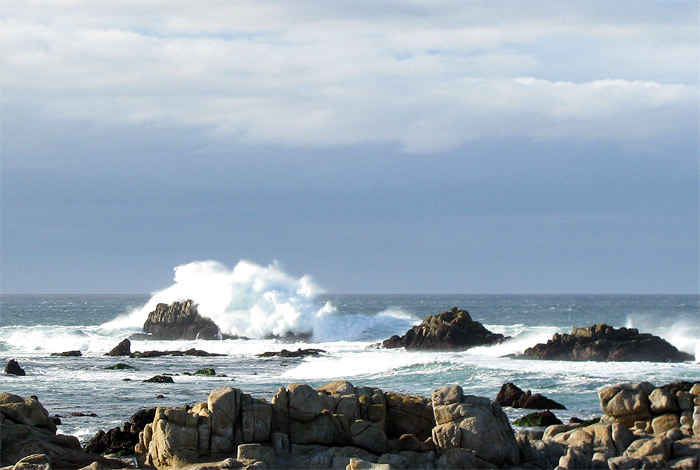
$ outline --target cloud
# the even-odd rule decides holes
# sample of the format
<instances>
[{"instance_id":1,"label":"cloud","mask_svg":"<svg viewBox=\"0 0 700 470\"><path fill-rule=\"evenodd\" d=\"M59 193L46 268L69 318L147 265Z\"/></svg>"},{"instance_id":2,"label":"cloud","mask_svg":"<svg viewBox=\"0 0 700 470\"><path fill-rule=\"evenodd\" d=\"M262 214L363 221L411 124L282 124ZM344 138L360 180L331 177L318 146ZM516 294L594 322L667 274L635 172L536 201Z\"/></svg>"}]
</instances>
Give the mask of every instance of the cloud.
<instances>
[{"instance_id":1,"label":"cloud","mask_svg":"<svg viewBox=\"0 0 700 470\"><path fill-rule=\"evenodd\" d=\"M543 2L536 9L517 4L390 2L345 3L149 2L113 2L109 5L69 0L65 2L9 2L2 17L2 101L12 120L34 115L50 119L92 122L107 126L151 125L176 132L182 129L201 129L209 138L234 145L330 146L353 144L393 144L407 152L433 152L454 148L470 140L497 137L521 137L535 141L564 139L605 140L626 143L688 135L697 129L698 86L687 64L696 62L698 45L695 22L675 16L658 19L655 3L647 7L647 14L630 21L622 14L606 18L601 11L571 3L574 12ZM656 61L666 66L662 73L645 66ZM628 53L644 49L643 63Z\"/></svg>"}]
</instances>

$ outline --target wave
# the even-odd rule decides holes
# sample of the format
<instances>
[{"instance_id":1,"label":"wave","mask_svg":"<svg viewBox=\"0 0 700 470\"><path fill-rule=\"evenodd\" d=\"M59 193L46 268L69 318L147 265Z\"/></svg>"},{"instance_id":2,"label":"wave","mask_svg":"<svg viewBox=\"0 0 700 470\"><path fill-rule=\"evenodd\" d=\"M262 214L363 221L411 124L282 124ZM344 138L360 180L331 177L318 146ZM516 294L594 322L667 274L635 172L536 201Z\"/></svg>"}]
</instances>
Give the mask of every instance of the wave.
<instances>
[{"instance_id":1,"label":"wave","mask_svg":"<svg viewBox=\"0 0 700 470\"><path fill-rule=\"evenodd\" d=\"M636 328L641 332L650 332L661 337L677 348L681 351L694 355L696 361L700 359L700 325L697 320L682 318L670 323L659 325L659 320L650 316L638 315L628 315L625 327L630 328Z\"/></svg>"},{"instance_id":2,"label":"wave","mask_svg":"<svg viewBox=\"0 0 700 470\"><path fill-rule=\"evenodd\" d=\"M161 303L179 302L191 299L197 304L199 313L212 319L219 327L223 333L254 338L301 336L311 335L313 341L366 340L380 338L379 333L398 331L410 321L402 312L386 311L373 316L359 315L339 315L335 307L329 302L321 304L315 300L322 291L308 276L296 277L286 274L277 262L265 267L248 261L240 261L232 270L215 261L201 261L182 265L175 268L174 284L166 289L156 292L144 306L102 325L104 329L140 330L150 313Z\"/></svg>"}]
</instances>

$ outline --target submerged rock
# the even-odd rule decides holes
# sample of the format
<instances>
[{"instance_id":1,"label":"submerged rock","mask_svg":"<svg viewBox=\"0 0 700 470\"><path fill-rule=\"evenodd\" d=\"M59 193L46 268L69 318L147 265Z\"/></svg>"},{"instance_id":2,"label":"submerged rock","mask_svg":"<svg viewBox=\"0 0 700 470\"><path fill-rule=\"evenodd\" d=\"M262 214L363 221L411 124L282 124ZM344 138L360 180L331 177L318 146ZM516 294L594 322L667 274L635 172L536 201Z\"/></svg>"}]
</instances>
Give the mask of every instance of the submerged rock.
<instances>
[{"instance_id":1,"label":"submerged rock","mask_svg":"<svg viewBox=\"0 0 700 470\"><path fill-rule=\"evenodd\" d=\"M634 328L621 328L617 329L604 324L598 324L583 328L573 328L571 334L556 334L546 344L541 343L524 351L521 357L547 360L602 361L633 361L676 362L689 361L695 358L690 354L680 351L669 343L661 338L648 333L640 333Z\"/></svg>"},{"instance_id":2,"label":"submerged rock","mask_svg":"<svg viewBox=\"0 0 700 470\"><path fill-rule=\"evenodd\" d=\"M15 359L10 359L5 367L4 372L7 374L19 376L26 376L26 372L19 364Z\"/></svg>"},{"instance_id":3,"label":"submerged rock","mask_svg":"<svg viewBox=\"0 0 700 470\"><path fill-rule=\"evenodd\" d=\"M143 380L143 382L150 383L174 383L174 381L172 377L164 375L158 375L145 380Z\"/></svg>"},{"instance_id":4,"label":"submerged rock","mask_svg":"<svg viewBox=\"0 0 700 470\"><path fill-rule=\"evenodd\" d=\"M303 349L299 348L295 351L291 351L284 349L278 352L273 351L271 352L265 352L257 355L257 357L274 357L293 358L308 357L306 356L317 357L327 352L321 349Z\"/></svg>"},{"instance_id":5,"label":"submerged rock","mask_svg":"<svg viewBox=\"0 0 700 470\"><path fill-rule=\"evenodd\" d=\"M82 355L81 351L77 350L70 350L72 351L67 351L59 353L52 353L51 356L64 357L78 357L82 356Z\"/></svg>"},{"instance_id":6,"label":"submerged rock","mask_svg":"<svg viewBox=\"0 0 700 470\"><path fill-rule=\"evenodd\" d=\"M210 357L217 356L225 356L225 354L211 353L201 350L191 348L184 351L154 351L156 350L140 352L138 351L131 354L130 357L135 358L152 358L166 356L172 356L176 357L185 356Z\"/></svg>"},{"instance_id":7,"label":"submerged rock","mask_svg":"<svg viewBox=\"0 0 700 470\"><path fill-rule=\"evenodd\" d=\"M440 314L426 317L421 324L413 327L401 337L395 335L381 343L383 348L396 348L403 347L407 349L436 350L464 350L473 347L497 343L505 339L503 335L490 332L481 323L472 320L468 312L455 307L451 310Z\"/></svg>"},{"instance_id":8,"label":"submerged rock","mask_svg":"<svg viewBox=\"0 0 700 470\"><path fill-rule=\"evenodd\" d=\"M143 328L146 333L150 333L151 339L170 340L204 339L206 340L221 339L219 327L209 318L201 316L197 311L197 307L191 299L184 302L174 302L169 305L162 303L158 304L153 312L150 312Z\"/></svg>"}]
</instances>

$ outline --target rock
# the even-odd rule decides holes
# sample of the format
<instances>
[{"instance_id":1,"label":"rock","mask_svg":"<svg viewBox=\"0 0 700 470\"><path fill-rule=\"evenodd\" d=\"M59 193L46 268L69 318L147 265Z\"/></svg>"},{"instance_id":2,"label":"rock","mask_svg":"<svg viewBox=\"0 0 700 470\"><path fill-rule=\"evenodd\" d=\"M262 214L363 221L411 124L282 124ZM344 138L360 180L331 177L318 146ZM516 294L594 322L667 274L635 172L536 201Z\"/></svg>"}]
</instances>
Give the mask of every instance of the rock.
<instances>
[{"instance_id":1,"label":"rock","mask_svg":"<svg viewBox=\"0 0 700 470\"><path fill-rule=\"evenodd\" d=\"M679 411L678 403L676 397L668 390L661 388L657 388L652 391L649 396L650 406L652 413L656 415L659 415L671 412L671 413L675 413Z\"/></svg>"},{"instance_id":2,"label":"rock","mask_svg":"<svg viewBox=\"0 0 700 470\"><path fill-rule=\"evenodd\" d=\"M382 348L392 348L403 347L407 349L428 350L464 350L472 347L497 343L504 339L504 335L491 333L480 323L472 320L468 312L455 307L451 310L437 315L426 317L420 325L415 326L400 338L395 335L382 343Z\"/></svg>"},{"instance_id":3,"label":"rock","mask_svg":"<svg viewBox=\"0 0 700 470\"><path fill-rule=\"evenodd\" d=\"M310 422L324 410L324 404L318 392L308 385L304 384L290 384L287 390L289 401L289 417L295 421L304 422Z\"/></svg>"},{"instance_id":4,"label":"rock","mask_svg":"<svg viewBox=\"0 0 700 470\"><path fill-rule=\"evenodd\" d=\"M19 460L12 468L12 470L52 470L51 461L49 457L45 454L33 454Z\"/></svg>"},{"instance_id":5,"label":"rock","mask_svg":"<svg viewBox=\"0 0 700 470\"><path fill-rule=\"evenodd\" d=\"M0 393L0 422L1 436L0 447L2 451L0 458L0 466L15 466L19 468L30 469L45 468L46 462L50 463L50 468L63 469L71 469L84 467L96 462L108 468L120 468L125 466L123 462L84 452L77 438L56 433L56 426L46 410L35 397L24 398L8 393Z\"/></svg>"},{"instance_id":6,"label":"rock","mask_svg":"<svg viewBox=\"0 0 700 470\"><path fill-rule=\"evenodd\" d=\"M514 424L518 426L531 427L546 427L552 425L563 424L550 410L546 410L544 411L531 413L522 417L514 421Z\"/></svg>"},{"instance_id":7,"label":"rock","mask_svg":"<svg viewBox=\"0 0 700 470\"><path fill-rule=\"evenodd\" d=\"M571 334L556 334L546 344L540 343L533 347L526 349L520 357L546 360L603 361L641 361L664 362L678 362L695 360L693 356L687 353L680 351L662 338L646 333L640 334L636 328L622 328L616 329L603 323L583 328L573 328Z\"/></svg>"},{"instance_id":8,"label":"rock","mask_svg":"<svg viewBox=\"0 0 700 470\"><path fill-rule=\"evenodd\" d=\"M642 382L635 385L629 384L619 384L602 388L598 392L602 410L609 416L615 420L624 424L628 427L632 427L636 421L648 420L652 418L651 406L648 398L650 394L655 387L651 384L647 382Z\"/></svg>"},{"instance_id":9,"label":"rock","mask_svg":"<svg viewBox=\"0 0 700 470\"><path fill-rule=\"evenodd\" d=\"M355 391L355 387L350 382L342 380L338 380L320 387L316 390L326 392L331 394L346 395L354 395Z\"/></svg>"},{"instance_id":10,"label":"rock","mask_svg":"<svg viewBox=\"0 0 700 470\"><path fill-rule=\"evenodd\" d=\"M355 458L351 458L350 461L346 467L346 470L393 470L389 464L382 464L369 462L364 460Z\"/></svg>"},{"instance_id":11,"label":"rock","mask_svg":"<svg viewBox=\"0 0 700 470\"><path fill-rule=\"evenodd\" d=\"M149 424L153 422L155 416L156 408L151 408L138 411L132 416L128 422L124 423L122 428L117 427L105 432L101 430L86 444L84 448L86 452L97 454L108 454L131 455L135 453L135 447L139 441L139 435L145 428Z\"/></svg>"},{"instance_id":12,"label":"rock","mask_svg":"<svg viewBox=\"0 0 700 470\"><path fill-rule=\"evenodd\" d=\"M174 383L174 381L172 377L163 375L158 375L145 380L143 380L143 382L152 383Z\"/></svg>"},{"instance_id":13,"label":"rock","mask_svg":"<svg viewBox=\"0 0 700 470\"><path fill-rule=\"evenodd\" d=\"M184 302L174 302L170 305L162 303L158 304L153 312L150 312L143 328L146 333L150 333L152 339L169 340L203 339L207 340L220 339L221 337L219 328L211 319L201 316L192 300L188 300Z\"/></svg>"},{"instance_id":14,"label":"rock","mask_svg":"<svg viewBox=\"0 0 700 470\"><path fill-rule=\"evenodd\" d=\"M456 448L446 450L441 456L438 461L438 468L447 470L452 469L473 469L480 468L477 464L477 457L474 451L472 450Z\"/></svg>"},{"instance_id":15,"label":"rock","mask_svg":"<svg viewBox=\"0 0 700 470\"><path fill-rule=\"evenodd\" d=\"M391 392L384 393L387 405L386 420L386 429L387 437L392 438L396 438L406 434L414 435L419 441L423 441L432 436L432 429L435 425L435 420L431 400L426 398L413 395L408 395Z\"/></svg>"},{"instance_id":16,"label":"rock","mask_svg":"<svg viewBox=\"0 0 700 470\"><path fill-rule=\"evenodd\" d=\"M131 370L135 369L135 367L125 363L118 363L111 366L105 367L105 370Z\"/></svg>"},{"instance_id":17,"label":"rock","mask_svg":"<svg viewBox=\"0 0 700 470\"><path fill-rule=\"evenodd\" d=\"M195 372L194 375L200 375L215 376L216 374L215 370L212 368L203 368L205 369L200 369Z\"/></svg>"},{"instance_id":18,"label":"rock","mask_svg":"<svg viewBox=\"0 0 700 470\"><path fill-rule=\"evenodd\" d=\"M518 387L511 383L505 383L502 386L495 400L502 406L509 406L514 408L535 409L566 409L565 406L538 393L533 395L530 390L524 392Z\"/></svg>"},{"instance_id":19,"label":"rock","mask_svg":"<svg viewBox=\"0 0 700 470\"><path fill-rule=\"evenodd\" d=\"M388 451L388 442L385 433L377 424L367 421L361 420L357 420L350 426L350 432L353 445L367 450L376 454L382 454Z\"/></svg>"},{"instance_id":20,"label":"rock","mask_svg":"<svg viewBox=\"0 0 700 470\"><path fill-rule=\"evenodd\" d=\"M441 455L450 448L462 448L474 450L477 457L498 466L505 465L518 466L520 452L511 427L505 414L497 403L482 397L464 396L461 387L455 386L446 386L433 392L432 399L436 425L432 432L435 445Z\"/></svg>"},{"instance_id":21,"label":"rock","mask_svg":"<svg viewBox=\"0 0 700 470\"><path fill-rule=\"evenodd\" d=\"M107 356L131 356L131 343L129 339L124 339L116 346L112 350L105 354Z\"/></svg>"},{"instance_id":22,"label":"rock","mask_svg":"<svg viewBox=\"0 0 700 470\"><path fill-rule=\"evenodd\" d=\"M81 351L77 350L70 350L72 351L67 351L59 353L52 353L51 356L66 357L78 357L82 356L82 355Z\"/></svg>"},{"instance_id":23,"label":"rock","mask_svg":"<svg viewBox=\"0 0 700 470\"><path fill-rule=\"evenodd\" d=\"M656 417L652 421L652 428L654 434L665 433L670 430L679 428L680 426L679 416L675 414L671 413L667 413Z\"/></svg>"},{"instance_id":24,"label":"rock","mask_svg":"<svg viewBox=\"0 0 700 470\"><path fill-rule=\"evenodd\" d=\"M184 351L155 351L135 352L130 355L130 357L135 358L150 358L166 356L173 356L177 357L184 356L209 357L220 356L225 356L225 354L210 353L202 350L199 350L192 348Z\"/></svg>"},{"instance_id":25,"label":"rock","mask_svg":"<svg viewBox=\"0 0 700 470\"><path fill-rule=\"evenodd\" d=\"M256 443L252 443L250 444L242 444L238 446L237 453L237 460L246 460L263 461L269 468L274 468L275 460L275 453L273 448Z\"/></svg>"},{"instance_id":26,"label":"rock","mask_svg":"<svg viewBox=\"0 0 700 470\"><path fill-rule=\"evenodd\" d=\"M289 358L314 357L318 357L327 352L321 349L303 349L299 348L295 351L291 351L284 349L278 352L266 352L255 355L258 357L278 357Z\"/></svg>"},{"instance_id":27,"label":"rock","mask_svg":"<svg viewBox=\"0 0 700 470\"><path fill-rule=\"evenodd\" d=\"M4 372L7 374L19 376L26 376L26 372L19 364L15 359L10 359L5 367Z\"/></svg>"}]
</instances>

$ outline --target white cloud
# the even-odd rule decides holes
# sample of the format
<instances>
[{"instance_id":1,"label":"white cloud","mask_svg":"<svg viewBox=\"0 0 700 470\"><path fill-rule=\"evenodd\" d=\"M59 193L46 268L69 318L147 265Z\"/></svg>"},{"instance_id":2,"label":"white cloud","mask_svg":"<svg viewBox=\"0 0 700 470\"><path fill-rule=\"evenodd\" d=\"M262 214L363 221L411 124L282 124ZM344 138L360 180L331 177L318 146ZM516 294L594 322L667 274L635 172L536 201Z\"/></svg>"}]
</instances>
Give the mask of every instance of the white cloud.
<instances>
[{"instance_id":1,"label":"white cloud","mask_svg":"<svg viewBox=\"0 0 700 470\"><path fill-rule=\"evenodd\" d=\"M150 123L171 129L202 128L213 138L252 145L265 144L326 146L361 143L395 143L410 152L447 150L471 139L514 136L537 140L562 139L602 139L625 142L681 135L697 127L698 82L688 81L688 57L697 57L698 40L686 21L656 21L651 11L646 21L609 17L601 24L601 12L575 12L542 4L534 10L518 3L495 4L468 2L368 3L120 2L6 2L2 22L2 99L31 114L111 125ZM560 64L570 64L578 54L586 74ZM640 50L644 44L644 64L626 52ZM660 73L645 65L657 61L667 68ZM676 71L668 56L679 62Z\"/></svg>"}]
</instances>

